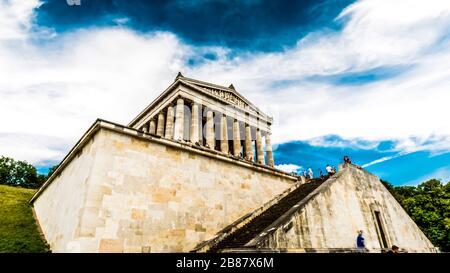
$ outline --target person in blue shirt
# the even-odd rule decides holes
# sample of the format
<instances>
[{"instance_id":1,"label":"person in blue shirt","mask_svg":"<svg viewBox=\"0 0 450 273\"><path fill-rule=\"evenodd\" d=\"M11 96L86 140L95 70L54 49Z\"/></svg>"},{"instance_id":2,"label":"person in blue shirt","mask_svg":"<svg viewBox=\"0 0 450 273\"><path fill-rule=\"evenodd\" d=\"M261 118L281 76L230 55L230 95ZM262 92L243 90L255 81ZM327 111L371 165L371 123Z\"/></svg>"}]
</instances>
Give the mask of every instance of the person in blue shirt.
<instances>
[{"instance_id":1,"label":"person in blue shirt","mask_svg":"<svg viewBox=\"0 0 450 273\"><path fill-rule=\"evenodd\" d=\"M358 232L357 241L356 239L357 247L357 248L361 250L365 250L365 240L363 236L363 232L364 231L360 230Z\"/></svg>"}]
</instances>

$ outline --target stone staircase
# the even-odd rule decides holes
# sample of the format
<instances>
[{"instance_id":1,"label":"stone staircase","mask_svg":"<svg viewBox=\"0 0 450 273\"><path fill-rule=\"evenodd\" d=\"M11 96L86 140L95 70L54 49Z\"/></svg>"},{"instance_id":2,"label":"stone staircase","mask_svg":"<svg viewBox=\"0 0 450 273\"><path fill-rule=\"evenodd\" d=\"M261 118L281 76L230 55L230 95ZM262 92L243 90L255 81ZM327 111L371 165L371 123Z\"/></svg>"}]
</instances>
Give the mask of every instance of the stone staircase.
<instances>
[{"instance_id":1,"label":"stone staircase","mask_svg":"<svg viewBox=\"0 0 450 273\"><path fill-rule=\"evenodd\" d=\"M318 178L310 180L306 183L300 185L291 192L259 214L246 224L228 235L224 238L210 247L206 252L220 252L221 250L233 248L244 248L247 243L254 238L281 216L302 200L322 184L328 177Z\"/></svg>"}]
</instances>

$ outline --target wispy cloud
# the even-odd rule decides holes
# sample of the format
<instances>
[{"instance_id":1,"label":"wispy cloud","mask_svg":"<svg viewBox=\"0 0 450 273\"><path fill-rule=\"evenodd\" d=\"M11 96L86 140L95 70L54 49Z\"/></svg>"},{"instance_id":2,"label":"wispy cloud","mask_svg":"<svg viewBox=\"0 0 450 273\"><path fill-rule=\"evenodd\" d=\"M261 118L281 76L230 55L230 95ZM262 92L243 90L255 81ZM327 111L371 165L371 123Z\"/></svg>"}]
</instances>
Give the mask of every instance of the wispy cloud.
<instances>
[{"instance_id":1,"label":"wispy cloud","mask_svg":"<svg viewBox=\"0 0 450 273\"><path fill-rule=\"evenodd\" d=\"M322 145L345 146L375 149L380 142L387 140L395 142L395 146L390 148L394 153L415 151L419 148L440 151L450 151L450 129L448 125L450 89L450 2L435 0L428 1L410 0L367 0L359 1L345 9L337 19L343 28L335 30L318 29L299 39L295 46L273 53L252 52L240 53L216 44L207 47L185 44L175 32L138 32L125 27L104 27L77 29L62 34L34 25L33 20L38 1L0 1L0 125L0 134L24 135L29 134L49 136L43 145L53 152L43 155L30 138L0 139L0 154L8 154L37 162L51 159L58 160L67 151L66 147L50 145L56 137L66 143L73 143L98 116L126 124L172 81L177 72L181 71L186 75L226 85L234 83L238 90L263 110L274 116L273 139L275 143L302 140ZM362 77L364 85L347 84ZM328 135L340 136L341 140L322 138ZM18 152L18 147L29 149L29 153ZM394 155L382 155L383 161ZM316 79L346 79L320 81ZM366 77L373 74L382 76Z\"/></svg>"},{"instance_id":2,"label":"wispy cloud","mask_svg":"<svg viewBox=\"0 0 450 273\"><path fill-rule=\"evenodd\" d=\"M436 171L440 169L448 169L450 160L450 152L434 155L428 151L418 151L416 152L406 153L401 156L397 156L379 163L366 167L367 170L378 175L385 180L387 180L397 185L408 185L420 183L432 178L437 178L446 180L447 178Z\"/></svg>"},{"instance_id":3,"label":"wispy cloud","mask_svg":"<svg viewBox=\"0 0 450 273\"><path fill-rule=\"evenodd\" d=\"M448 167L443 167L435 170L430 173L427 174L419 177L419 178L414 179L405 183L405 185L417 185L431 179L436 179L441 180L442 183L446 183L450 182L450 167L446 166Z\"/></svg>"},{"instance_id":4,"label":"wispy cloud","mask_svg":"<svg viewBox=\"0 0 450 273\"><path fill-rule=\"evenodd\" d=\"M71 148L72 143L65 138L62 138L49 135L43 135L27 133L0 133L0 155L4 155L19 159L26 160L30 163L37 165L48 165L52 166L57 164L65 155L67 151Z\"/></svg>"},{"instance_id":5,"label":"wispy cloud","mask_svg":"<svg viewBox=\"0 0 450 273\"><path fill-rule=\"evenodd\" d=\"M446 91L450 83L450 73L448 64L450 60L449 42L442 43L442 38L448 36L450 3L445 1L394 1L359 1L344 11L339 18L347 19L342 31L332 32L314 32L299 41L296 47L275 54L259 54L231 60L221 60L193 69L192 74L224 83L234 82L236 87L246 90L246 95L261 105L269 104L278 106L280 111L275 113L275 121L274 138L279 141L303 140L330 134L335 134L347 138L361 138L378 141L384 139L406 139L413 136L427 138L433 135L450 135L450 128L446 124L445 117L448 113L445 101L449 100L450 93ZM310 81L311 77L338 77L368 73L383 67L403 67L402 71L391 77L375 79L364 86L354 86L324 81ZM281 81L292 83L287 85L272 85ZM439 51L434 47L439 43Z\"/></svg>"},{"instance_id":6,"label":"wispy cloud","mask_svg":"<svg viewBox=\"0 0 450 273\"><path fill-rule=\"evenodd\" d=\"M32 26L32 21L34 17L33 10L34 12L34 8L39 6L39 0L29 0L25 1L19 0L2 0L0 3L0 41L13 40L21 40L26 39Z\"/></svg>"},{"instance_id":7,"label":"wispy cloud","mask_svg":"<svg viewBox=\"0 0 450 273\"><path fill-rule=\"evenodd\" d=\"M303 167L298 165L292 164L280 164L275 166L275 168L276 168L289 173L295 172L295 173L303 169Z\"/></svg>"},{"instance_id":8,"label":"wispy cloud","mask_svg":"<svg viewBox=\"0 0 450 273\"><path fill-rule=\"evenodd\" d=\"M386 156L372 161L368 163L362 165L361 167L365 168L373 165L387 161L392 159L397 158L406 154L408 153L398 153L397 155L391 156Z\"/></svg>"}]
</instances>

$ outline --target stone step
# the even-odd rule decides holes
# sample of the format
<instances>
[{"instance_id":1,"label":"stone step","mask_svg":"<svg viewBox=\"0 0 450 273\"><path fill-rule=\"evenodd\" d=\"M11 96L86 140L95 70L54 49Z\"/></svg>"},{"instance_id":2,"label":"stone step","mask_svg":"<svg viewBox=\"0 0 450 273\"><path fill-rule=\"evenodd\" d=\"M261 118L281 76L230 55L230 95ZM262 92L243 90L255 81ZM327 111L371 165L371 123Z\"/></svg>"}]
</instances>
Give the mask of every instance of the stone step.
<instances>
[{"instance_id":1,"label":"stone step","mask_svg":"<svg viewBox=\"0 0 450 273\"><path fill-rule=\"evenodd\" d=\"M248 223L225 238L209 250L209 252L216 252L223 249L230 248L241 248L274 222L286 212L303 199L323 183L328 177L323 178L317 178L301 185L286 196L260 214Z\"/></svg>"}]
</instances>

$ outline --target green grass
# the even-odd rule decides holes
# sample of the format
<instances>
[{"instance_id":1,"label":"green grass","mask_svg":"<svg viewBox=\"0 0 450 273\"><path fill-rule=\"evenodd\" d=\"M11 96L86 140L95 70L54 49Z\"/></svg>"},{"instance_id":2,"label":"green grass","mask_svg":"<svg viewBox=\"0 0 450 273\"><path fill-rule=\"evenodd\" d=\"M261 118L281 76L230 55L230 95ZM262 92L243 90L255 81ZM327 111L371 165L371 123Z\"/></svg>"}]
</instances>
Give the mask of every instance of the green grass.
<instances>
[{"instance_id":1,"label":"green grass","mask_svg":"<svg viewBox=\"0 0 450 273\"><path fill-rule=\"evenodd\" d=\"M32 209L28 202L29 200L36 190L13 187L2 185L0 185L0 253L18 253L16 252L26 253L49 252L49 249L46 243L40 236L37 225L33 216Z\"/></svg>"}]
</instances>

